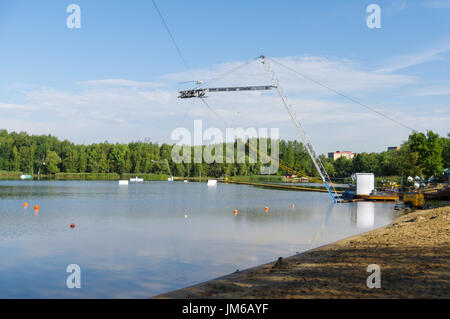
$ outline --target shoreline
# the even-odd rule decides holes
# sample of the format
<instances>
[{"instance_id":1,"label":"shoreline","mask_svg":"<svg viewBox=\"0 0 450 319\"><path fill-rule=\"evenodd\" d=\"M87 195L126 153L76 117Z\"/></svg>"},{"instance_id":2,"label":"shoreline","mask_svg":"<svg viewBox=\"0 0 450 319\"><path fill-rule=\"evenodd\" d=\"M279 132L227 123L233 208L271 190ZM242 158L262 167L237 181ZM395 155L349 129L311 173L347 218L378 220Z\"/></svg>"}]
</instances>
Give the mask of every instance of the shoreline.
<instances>
[{"instance_id":1,"label":"shoreline","mask_svg":"<svg viewBox=\"0 0 450 319\"><path fill-rule=\"evenodd\" d=\"M450 298L450 234L450 206L426 210L420 210L399 216L389 225L353 236L276 261L254 267L197 284L151 297L157 299L231 299L264 298L276 299L295 298ZM367 278L371 273L367 271L367 265L379 264L381 272L381 288L368 288L366 284Z\"/></svg>"}]
</instances>

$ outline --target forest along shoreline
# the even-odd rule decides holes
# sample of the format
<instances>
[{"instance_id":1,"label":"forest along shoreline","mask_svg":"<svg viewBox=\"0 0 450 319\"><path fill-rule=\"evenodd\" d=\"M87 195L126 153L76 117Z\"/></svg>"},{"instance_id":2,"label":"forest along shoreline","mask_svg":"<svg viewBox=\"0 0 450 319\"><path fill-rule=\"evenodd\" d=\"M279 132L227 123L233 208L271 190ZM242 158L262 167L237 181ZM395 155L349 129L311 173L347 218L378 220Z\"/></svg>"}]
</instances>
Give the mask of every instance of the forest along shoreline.
<instances>
[{"instance_id":1,"label":"forest along shoreline","mask_svg":"<svg viewBox=\"0 0 450 319\"><path fill-rule=\"evenodd\" d=\"M152 297L158 299L241 298L450 298L450 266L450 206L432 209L415 211L400 216L390 225L286 258L192 286ZM379 265L381 272L380 278L381 288L368 288L367 279L373 272L367 272L367 267L373 264Z\"/></svg>"}]
</instances>

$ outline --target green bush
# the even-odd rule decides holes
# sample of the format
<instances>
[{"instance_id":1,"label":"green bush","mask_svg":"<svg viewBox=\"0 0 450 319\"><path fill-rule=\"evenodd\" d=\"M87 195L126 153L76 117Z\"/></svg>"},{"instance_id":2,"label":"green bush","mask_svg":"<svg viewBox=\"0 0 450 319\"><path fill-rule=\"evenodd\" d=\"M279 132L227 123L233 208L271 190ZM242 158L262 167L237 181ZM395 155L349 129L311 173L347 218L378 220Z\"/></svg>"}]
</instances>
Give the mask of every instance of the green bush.
<instances>
[{"instance_id":1,"label":"green bush","mask_svg":"<svg viewBox=\"0 0 450 319\"><path fill-rule=\"evenodd\" d=\"M0 180L19 180L21 175L23 174L22 172L12 171L0 171Z\"/></svg>"},{"instance_id":2,"label":"green bush","mask_svg":"<svg viewBox=\"0 0 450 319\"><path fill-rule=\"evenodd\" d=\"M120 175L115 173L56 173L55 176L55 180L118 180L120 179Z\"/></svg>"}]
</instances>

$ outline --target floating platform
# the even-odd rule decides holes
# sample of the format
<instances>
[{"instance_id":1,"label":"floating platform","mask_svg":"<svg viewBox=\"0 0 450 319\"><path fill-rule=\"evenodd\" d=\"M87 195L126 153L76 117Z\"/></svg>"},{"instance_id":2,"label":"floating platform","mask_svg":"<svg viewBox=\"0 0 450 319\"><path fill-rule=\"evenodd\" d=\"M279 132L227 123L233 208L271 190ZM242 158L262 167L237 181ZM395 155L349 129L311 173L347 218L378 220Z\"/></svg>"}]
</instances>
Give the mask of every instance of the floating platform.
<instances>
[{"instance_id":1,"label":"floating platform","mask_svg":"<svg viewBox=\"0 0 450 319\"><path fill-rule=\"evenodd\" d=\"M226 183L249 185L262 187L279 189L294 190L302 191L319 192L323 192L328 193L328 191L324 188L319 188L305 187L290 185L270 184L251 182L242 182L227 180L219 180L219 182ZM339 194L343 192L341 191L337 191L335 192Z\"/></svg>"},{"instance_id":2,"label":"floating platform","mask_svg":"<svg viewBox=\"0 0 450 319\"><path fill-rule=\"evenodd\" d=\"M397 202L399 201L399 197L394 195L382 194L384 195L379 194L381 195L355 195L355 199L359 199L367 201L380 201Z\"/></svg>"}]
</instances>

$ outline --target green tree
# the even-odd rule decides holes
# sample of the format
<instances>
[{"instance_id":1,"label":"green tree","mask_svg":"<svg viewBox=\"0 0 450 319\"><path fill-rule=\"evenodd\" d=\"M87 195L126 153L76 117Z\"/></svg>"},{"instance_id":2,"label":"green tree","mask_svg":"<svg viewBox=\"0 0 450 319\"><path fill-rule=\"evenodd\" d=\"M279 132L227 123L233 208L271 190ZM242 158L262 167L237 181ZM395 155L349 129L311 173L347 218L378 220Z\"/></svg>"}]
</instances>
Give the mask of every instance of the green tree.
<instances>
[{"instance_id":1,"label":"green tree","mask_svg":"<svg viewBox=\"0 0 450 319\"><path fill-rule=\"evenodd\" d=\"M46 157L45 164L46 167L47 173L52 174L54 174L60 172L59 164L61 163L61 159L55 151L49 151Z\"/></svg>"},{"instance_id":2,"label":"green tree","mask_svg":"<svg viewBox=\"0 0 450 319\"><path fill-rule=\"evenodd\" d=\"M20 169L20 155L18 150L16 146L13 146L12 151L12 157L10 166L10 170L13 171L19 171Z\"/></svg>"},{"instance_id":3,"label":"green tree","mask_svg":"<svg viewBox=\"0 0 450 319\"><path fill-rule=\"evenodd\" d=\"M62 161L62 167L64 172L73 173L74 173L78 171L79 161L79 157L78 152L76 148L72 146L72 147L66 149L66 153L64 158Z\"/></svg>"},{"instance_id":4,"label":"green tree","mask_svg":"<svg viewBox=\"0 0 450 319\"><path fill-rule=\"evenodd\" d=\"M443 146L442 156L443 160L443 164L444 168L450 168L450 133L448 133L447 136L442 138L441 142Z\"/></svg>"},{"instance_id":5,"label":"green tree","mask_svg":"<svg viewBox=\"0 0 450 319\"><path fill-rule=\"evenodd\" d=\"M127 152L128 150L126 145L120 144L116 144L112 146L109 156L109 162L111 170L119 174L124 173L127 169Z\"/></svg>"},{"instance_id":6,"label":"green tree","mask_svg":"<svg viewBox=\"0 0 450 319\"><path fill-rule=\"evenodd\" d=\"M417 163L420 168L427 178L433 176L438 176L442 175L443 169L443 160L442 158L443 146L438 134L428 130L426 135L422 133L416 132L412 133L409 137L408 141L409 143L409 147L412 152L417 152L418 156Z\"/></svg>"}]
</instances>

